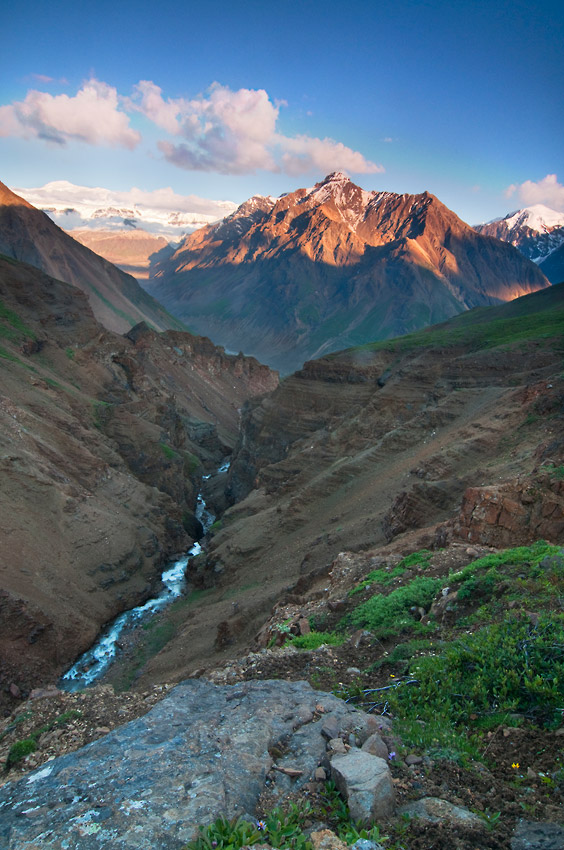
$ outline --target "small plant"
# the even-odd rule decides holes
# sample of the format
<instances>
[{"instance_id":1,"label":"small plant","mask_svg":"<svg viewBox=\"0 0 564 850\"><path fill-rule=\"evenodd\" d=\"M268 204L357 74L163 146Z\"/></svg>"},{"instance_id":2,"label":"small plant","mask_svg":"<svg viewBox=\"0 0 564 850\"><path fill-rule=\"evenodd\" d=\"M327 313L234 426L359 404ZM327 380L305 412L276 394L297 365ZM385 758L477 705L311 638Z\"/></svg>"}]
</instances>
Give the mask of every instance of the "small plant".
<instances>
[{"instance_id":1,"label":"small plant","mask_svg":"<svg viewBox=\"0 0 564 850\"><path fill-rule=\"evenodd\" d=\"M207 827L198 826L199 834L185 846L185 850L238 850L242 847L260 843L267 843L274 848L284 848L288 850L312 850L312 844L303 833L303 823L312 810L308 802L299 805L293 804L286 808L276 807L265 818L254 823L245 820L240 817L231 819L220 817Z\"/></svg>"},{"instance_id":2,"label":"small plant","mask_svg":"<svg viewBox=\"0 0 564 850\"><path fill-rule=\"evenodd\" d=\"M65 348L65 353L68 359L72 361L75 357L75 350L70 347Z\"/></svg>"},{"instance_id":3,"label":"small plant","mask_svg":"<svg viewBox=\"0 0 564 850\"><path fill-rule=\"evenodd\" d=\"M37 746L35 737L29 738L17 741L11 746L5 764L5 769L9 770L16 764L28 755L36 750Z\"/></svg>"},{"instance_id":4,"label":"small plant","mask_svg":"<svg viewBox=\"0 0 564 850\"><path fill-rule=\"evenodd\" d=\"M354 626L369 629L379 638L401 633L404 629L413 628L414 620L410 612L410 608L417 607L428 608L439 590L443 586L444 579L427 577L416 577L408 584L398 588L387 595L376 594L356 608L349 617Z\"/></svg>"},{"instance_id":5,"label":"small plant","mask_svg":"<svg viewBox=\"0 0 564 850\"><path fill-rule=\"evenodd\" d=\"M292 639L292 645L299 649L308 650L314 650L323 645L338 646L342 645L345 639L345 635L339 635L334 632L320 632L313 631L304 635L297 636Z\"/></svg>"},{"instance_id":6,"label":"small plant","mask_svg":"<svg viewBox=\"0 0 564 850\"><path fill-rule=\"evenodd\" d=\"M498 824L501 815L500 811L493 813L488 809L483 811L476 809L475 813L482 819L488 830L494 830Z\"/></svg>"}]
</instances>

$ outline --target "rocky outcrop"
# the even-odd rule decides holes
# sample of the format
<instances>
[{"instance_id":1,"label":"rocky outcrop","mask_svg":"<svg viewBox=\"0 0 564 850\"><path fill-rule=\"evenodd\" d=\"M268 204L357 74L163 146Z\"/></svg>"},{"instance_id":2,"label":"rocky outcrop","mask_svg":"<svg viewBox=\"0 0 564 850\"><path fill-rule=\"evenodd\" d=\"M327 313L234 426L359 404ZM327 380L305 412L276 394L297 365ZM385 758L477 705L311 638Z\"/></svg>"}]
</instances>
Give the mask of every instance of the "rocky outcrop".
<instances>
[{"instance_id":1,"label":"rocky outcrop","mask_svg":"<svg viewBox=\"0 0 564 850\"><path fill-rule=\"evenodd\" d=\"M0 527L3 539L0 560L0 603L1 699L12 683L23 692L55 679L90 644L101 626L121 611L138 603L158 588L161 565L188 546L202 531L193 514L201 473L215 470L230 451L237 435L240 408L247 397L276 386L278 376L252 359L227 355L207 341L179 331L159 334L140 323L125 337L104 330L95 319L83 292L24 264L2 258L0 262L0 329L2 334L0 392Z\"/></svg>"},{"instance_id":2,"label":"rocky outcrop","mask_svg":"<svg viewBox=\"0 0 564 850\"><path fill-rule=\"evenodd\" d=\"M536 474L526 481L510 482L498 486L468 488L464 494L460 514L455 526L456 538L469 542L501 548L529 544L539 539L557 543L564 540L564 475L560 478L555 468L550 467L545 471Z\"/></svg>"},{"instance_id":3,"label":"rocky outcrop","mask_svg":"<svg viewBox=\"0 0 564 850\"><path fill-rule=\"evenodd\" d=\"M202 680L190 680L174 689L144 717L118 728L79 751L54 759L16 783L9 783L0 789L0 836L5 850L23 850L41 844L42 850L87 850L101 848L158 847L167 850L180 850L194 834L199 823L209 823L220 815L251 817L267 779L273 800L280 799L309 782L326 756L326 729L329 724L344 736L354 735L362 740L376 727L376 719L302 682L266 681L219 687ZM392 794L388 767L381 759L352 749L340 762L343 767L353 751L364 761L384 764L380 776L387 777ZM391 802L384 805L387 815L393 810ZM354 776L348 772L349 780L354 786Z\"/></svg>"},{"instance_id":4,"label":"rocky outcrop","mask_svg":"<svg viewBox=\"0 0 564 850\"><path fill-rule=\"evenodd\" d=\"M148 288L166 307L197 330L234 350L242 349L286 373L301 367L304 361L343 348L403 334L443 320L472 307L502 302L549 285L537 267L510 245L477 233L428 192L416 195L364 191L342 174L331 174L311 189L300 189L277 198L252 198L226 219L190 234L172 256L156 266Z\"/></svg>"}]
</instances>

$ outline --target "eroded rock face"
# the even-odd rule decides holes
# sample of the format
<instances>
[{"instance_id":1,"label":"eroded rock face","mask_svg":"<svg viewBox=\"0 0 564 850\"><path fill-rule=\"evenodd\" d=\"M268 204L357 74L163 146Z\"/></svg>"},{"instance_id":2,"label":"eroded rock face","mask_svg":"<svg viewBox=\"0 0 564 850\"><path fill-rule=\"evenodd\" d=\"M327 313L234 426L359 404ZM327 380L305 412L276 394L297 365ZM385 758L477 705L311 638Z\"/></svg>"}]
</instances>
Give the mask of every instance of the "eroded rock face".
<instances>
[{"instance_id":1,"label":"eroded rock face","mask_svg":"<svg viewBox=\"0 0 564 850\"><path fill-rule=\"evenodd\" d=\"M326 753L326 740L321 729L329 721L339 730L347 729L363 738L372 728L374 719L330 695L314 691L307 683L278 681L250 682L221 688L203 680L190 680L178 686L145 716L123 726L79 751L54 759L16 783L9 783L0 789L0 839L4 850L88 850L136 848L178 850L190 839L199 823L207 823L219 816L252 815L268 774L275 798L309 781ZM362 753L365 758L382 761Z\"/></svg>"},{"instance_id":2,"label":"eroded rock face","mask_svg":"<svg viewBox=\"0 0 564 850\"><path fill-rule=\"evenodd\" d=\"M528 481L512 482L496 486L468 488L464 494L460 515L455 527L455 533L461 540L501 548L528 544L539 539L557 543L564 539L564 481L547 471L542 470Z\"/></svg>"}]
</instances>

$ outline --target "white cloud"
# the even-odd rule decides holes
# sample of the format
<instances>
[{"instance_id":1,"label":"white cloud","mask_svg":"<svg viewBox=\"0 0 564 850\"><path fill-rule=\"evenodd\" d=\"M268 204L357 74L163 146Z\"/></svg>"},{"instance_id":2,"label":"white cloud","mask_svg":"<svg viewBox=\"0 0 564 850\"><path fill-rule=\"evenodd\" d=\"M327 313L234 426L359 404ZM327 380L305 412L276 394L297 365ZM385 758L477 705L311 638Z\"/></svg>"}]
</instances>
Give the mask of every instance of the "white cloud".
<instances>
[{"instance_id":1,"label":"white cloud","mask_svg":"<svg viewBox=\"0 0 564 850\"><path fill-rule=\"evenodd\" d=\"M134 94L132 98L124 101L128 108L142 113L151 121L159 127L172 134L180 133L181 126L177 118L186 108L186 101L181 99L175 100L167 99L166 102L162 96L162 89L151 81L141 80L134 88ZM140 103L136 102L140 99Z\"/></svg>"},{"instance_id":2,"label":"white cloud","mask_svg":"<svg viewBox=\"0 0 564 850\"><path fill-rule=\"evenodd\" d=\"M183 169L231 174L250 174L257 171L282 172L295 176L309 172L326 173L339 170L365 174L385 171L382 166L368 160L360 153L333 139L299 135L291 137L283 135L277 129L280 111L287 104L282 100L272 101L264 89L240 89L235 91L215 82L207 92L192 99L163 97L162 89L151 80L142 80L136 84L131 97L121 97L115 88L92 78L73 96L30 90L23 101L0 107L0 136L33 137L63 145L70 140L78 140L95 145L123 146L132 149L141 141L141 134L131 128L129 113L140 113L170 136L160 140L157 146L167 161ZM37 78L47 84L48 77Z\"/></svg>"},{"instance_id":3,"label":"white cloud","mask_svg":"<svg viewBox=\"0 0 564 850\"><path fill-rule=\"evenodd\" d=\"M361 154L332 139L321 139L303 135L288 137L275 132L280 109L284 102L272 103L266 91L262 90L241 89L233 91L216 83L211 87L209 97L202 96L190 101L174 101L177 132L185 140L176 144L162 139L158 145L165 158L174 165L189 170L218 171L225 174L244 174L262 170L274 172L282 171L295 176L315 170L327 173L337 170L344 170L354 173L371 173L384 171L383 167L369 161ZM163 101L159 105L158 113L164 107ZM177 114L184 116L176 119Z\"/></svg>"},{"instance_id":4,"label":"white cloud","mask_svg":"<svg viewBox=\"0 0 564 850\"><path fill-rule=\"evenodd\" d=\"M180 133L186 141L176 144L166 141L159 142L159 148L169 162L189 170L217 171L226 174L241 174L252 173L258 170L279 171L271 150L280 107L272 104L265 90L240 89L235 92L224 86L213 84L208 97L200 96L194 100L183 102L183 121Z\"/></svg>"},{"instance_id":5,"label":"white cloud","mask_svg":"<svg viewBox=\"0 0 564 850\"><path fill-rule=\"evenodd\" d=\"M17 136L25 138L35 137L62 145L71 140L77 140L96 145L123 146L132 150L140 141L140 134L130 127L128 115L118 109L118 95L116 89L95 79L91 79L83 85L74 97L63 94L54 96L45 92L30 90L23 101L0 107L0 136Z\"/></svg>"},{"instance_id":6,"label":"white cloud","mask_svg":"<svg viewBox=\"0 0 564 850\"><path fill-rule=\"evenodd\" d=\"M558 183L557 174L549 174L537 182L528 180L519 185L513 184L505 190L506 197L510 197L517 192L519 198L523 205L528 206L536 204L543 204L556 210L560 211L564 211L564 185Z\"/></svg>"},{"instance_id":7,"label":"white cloud","mask_svg":"<svg viewBox=\"0 0 564 850\"><path fill-rule=\"evenodd\" d=\"M347 147L341 143L328 138L322 139L302 135L293 138L278 136L277 138L283 151L282 160L286 173L295 176L315 170L321 171L325 174L335 171L344 171L356 173L367 173L384 172L383 167L367 160L362 154Z\"/></svg>"},{"instance_id":8,"label":"white cloud","mask_svg":"<svg viewBox=\"0 0 564 850\"><path fill-rule=\"evenodd\" d=\"M77 185L66 181L53 181L41 187L31 188L14 188L15 192L37 207L47 210L56 223L65 228L80 227L96 228L123 227L123 219L134 220L139 227L174 238L180 234L230 214L237 206L233 201L208 199L193 195L180 195L167 187L148 192L134 187L127 191L116 191L101 187L89 187Z\"/></svg>"}]
</instances>

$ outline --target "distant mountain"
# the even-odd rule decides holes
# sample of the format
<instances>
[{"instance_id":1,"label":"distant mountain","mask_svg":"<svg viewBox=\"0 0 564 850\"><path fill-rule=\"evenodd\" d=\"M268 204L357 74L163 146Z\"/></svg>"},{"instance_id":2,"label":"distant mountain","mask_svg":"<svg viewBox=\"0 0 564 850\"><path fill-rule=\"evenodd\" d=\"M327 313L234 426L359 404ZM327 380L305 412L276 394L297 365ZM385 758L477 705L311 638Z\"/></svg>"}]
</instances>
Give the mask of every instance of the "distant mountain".
<instances>
[{"instance_id":1,"label":"distant mountain","mask_svg":"<svg viewBox=\"0 0 564 850\"><path fill-rule=\"evenodd\" d=\"M334 350L399 335L445 319L475 306L499 303L548 286L545 276L513 247L477 233L428 192L416 195L364 191L339 172L312 186L276 198L253 197L226 219L190 234L170 258L157 265L147 288L170 310L197 331L234 350L242 349L286 373L298 367L306 360Z\"/></svg>"},{"instance_id":2,"label":"distant mountain","mask_svg":"<svg viewBox=\"0 0 564 850\"><path fill-rule=\"evenodd\" d=\"M25 188L15 190L36 207L46 212L53 221L65 230L78 229L110 229L118 231L140 229L163 236L168 240L179 242L187 233L213 222L234 211L236 206L233 202L223 200L215 201L192 196L178 196L170 189L145 192L134 189L129 192L119 192L100 187L79 186L64 180L50 182L39 188Z\"/></svg>"},{"instance_id":3,"label":"distant mountain","mask_svg":"<svg viewBox=\"0 0 564 850\"><path fill-rule=\"evenodd\" d=\"M86 293L95 316L107 329L122 333L141 321L145 321L159 331L169 328L183 329L182 323L174 318L138 284L136 280L78 242L58 227L48 216L8 189L4 184L0 183L0 252L11 258L25 262L38 268L53 277L74 285Z\"/></svg>"},{"instance_id":4,"label":"distant mountain","mask_svg":"<svg viewBox=\"0 0 564 850\"><path fill-rule=\"evenodd\" d=\"M173 253L174 249L165 237L137 229L133 230L78 229L66 231L69 235L122 270L132 275L138 280L149 278L150 258L156 255L161 259Z\"/></svg>"},{"instance_id":5,"label":"distant mountain","mask_svg":"<svg viewBox=\"0 0 564 850\"><path fill-rule=\"evenodd\" d=\"M559 282L563 279L563 262L549 262L549 258L564 245L564 214L551 209L540 203L511 213L502 218L475 227L476 231L484 235L492 236L513 245L520 250L522 254L537 264L550 281L554 283Z\"/></svg>"},{"instance_id":6,"label":"distant mountain","mask_svg":"<svg viewBox=\"0 0 564 850\"><path fill-rule=\"evenodd\" d=\"M541 270L552 283L564 282L564 241L560 246L550 253L538 266Z\"/></svg>"}]
</instances>

